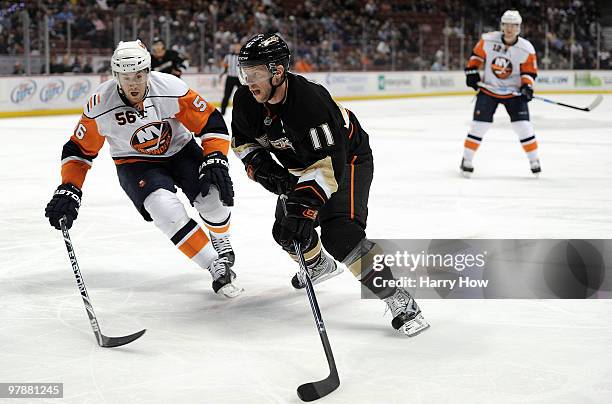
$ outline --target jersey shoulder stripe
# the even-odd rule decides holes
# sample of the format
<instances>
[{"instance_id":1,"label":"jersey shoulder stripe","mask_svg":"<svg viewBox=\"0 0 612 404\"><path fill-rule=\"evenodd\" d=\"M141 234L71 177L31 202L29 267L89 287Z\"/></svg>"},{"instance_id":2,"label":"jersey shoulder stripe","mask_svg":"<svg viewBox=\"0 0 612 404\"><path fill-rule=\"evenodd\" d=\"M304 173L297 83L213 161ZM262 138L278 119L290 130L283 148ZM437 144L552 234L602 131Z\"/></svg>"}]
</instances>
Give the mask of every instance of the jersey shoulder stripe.
<instances>
[{"instance_id":1,"label":"jersey shoulder stripe","mask_svg":"<svg viewBox=\"0 0 612 404\"><path fill-rule=\"evenodd\" d=\"M112 92L116 90L116 82L113 78L102 83L95 88L84 107L83 114L89 118L94 119L108 109L108 103L112 96Z\"/></svg>"},{"instance_id":2,"label":"jersey shoulder stripe","mask_svg":"<svg viewBox=\"0 0 612 404\"><path fill-rule=\"evenodd\" d=\"M94 107L101 103L101 98L99 93L94 93L88 100L88 101L85 108L88 113L92 111Z\"/></svg>"},{"instance_id":3,"label":"jersey shoulder stripe","mask_svg":"<svg viewBox=\"0 0 612 404\"><path fill-rule=\"evenodd\" d=\"M126 106L120 97L118 92L117 83L113 78L100 84L93 92L84 108L83 115L90 119L96 119L103 115L116 109L121 108Z\"/></svg>"}]
</instances>

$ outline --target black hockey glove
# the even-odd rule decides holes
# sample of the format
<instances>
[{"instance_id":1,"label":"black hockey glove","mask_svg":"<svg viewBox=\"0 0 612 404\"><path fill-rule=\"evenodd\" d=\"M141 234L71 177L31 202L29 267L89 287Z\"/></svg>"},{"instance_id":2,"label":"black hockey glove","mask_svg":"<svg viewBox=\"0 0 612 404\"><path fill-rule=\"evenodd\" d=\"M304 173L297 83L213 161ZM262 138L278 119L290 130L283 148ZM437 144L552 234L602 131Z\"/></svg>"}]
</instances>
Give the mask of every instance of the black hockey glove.
<instances>
[{"instance_id":1,"label":"black hockey glove","mask_svg":"<svg viewBox=\"0 0 612 404\"><path fill-rule=\"evenodd\" d=\"M531 101L533 98L533 90L532 86L528 84L523 84L525 85L521 86L520 91L521 95L527 100L527 102Z\"/></svg>"},{"instance_id":2,"label":"black hockey glove","mask_svg":"<svg viewBox=\"0 0 612 404\"><path fill-rule=\"evenodd\" d=\"M244 164L249 178L259 183L267 190L278 195L287 194L292 191L299 178L289 173L287 169L279 165L273 160L268 152L262 151L256 153Z\"/></svg>"},{"instance_id":3,"label":"black hockey glove","mask_svg":"<svg viewBox=\"0 0 612 404\"><path fill-rule=\"evenodd\" d=\"M466 78L466 84L467 86L472 88L477 91L479 90L478 84L480 81L480 75L477 69L472 69L474 70L465 70Z\"/></svg>"},{"instance_id":4,"label":"black hockey glove","mask_svg":"<svg viewBox=\"0 0 612 404\"><path fill-rule=\"evenodd\" d=\"M294 240L299 242L302 248L306 248L310 243L314 235L315 229L315 222L318 214L317 210L290 200L286 200L286 214L282 217L277 219L274 224L272 232L276 242L286 249L292 249L292 243Z\"/></svg>"},{"instance_id":5,"label":"black hockey glove","mask_svg":"<svg viewBox=\"0 0 612 404\"><path fill-rule=\"evenodd\" d=\"M81 204L82 191L78 188L70 183L66 183L59 186L54 193L53 197L47 205L45 211L45 215L49 220L50 224L54 227L59 230L61 229L59 221L63 216L66 216L66 226L69 230L77 217L79 208Z\"/></svg>"},{"instance_id":6,"label":"black hockey glove","mask_svg":"<svg viewBox=\"0 0 612 404\"><path fill-rule=\"evenodd\" d=\"M202 196L208 195L211 185L215 185L219 191L221 201L227 206L233 206L234 202L234 197L233 184L229 172L229 164L226 156L222 152L216 151L206 155L199 169L199 180Z\"/></svg>"}]
</instances>

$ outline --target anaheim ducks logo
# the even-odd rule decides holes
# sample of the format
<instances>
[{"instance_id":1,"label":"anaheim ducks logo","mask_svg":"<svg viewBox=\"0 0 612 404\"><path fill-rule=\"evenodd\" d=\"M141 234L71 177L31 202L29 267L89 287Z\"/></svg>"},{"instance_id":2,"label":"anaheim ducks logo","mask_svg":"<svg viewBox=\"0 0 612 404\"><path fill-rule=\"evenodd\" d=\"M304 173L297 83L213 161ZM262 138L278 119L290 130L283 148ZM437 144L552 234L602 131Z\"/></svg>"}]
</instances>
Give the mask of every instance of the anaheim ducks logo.
<instances>
[{"instance_id":1,"label":"anaheim ducks logo","mask_svg":"<svg viewBox=\"0 0 612 404\"><path fill-rule=\"evenodd\" d=\"M291 142L287 137L285 137L275 140L269 140L270 143L272 147L279 150L290 149L294 151L295 153L295 150Z\"/></svg>"},{"instance_id":2,"label":"anaheim ducks logo","mask_svg":"<svg viewBox=\"0 0 612 404\"><path fill-rule=\"evenodd\" d=\"M498 56L493 59L491 66L492 71L496 77L500 79L504 79L508 78L511 74L513 69L512 64L510 60L502 56Z\"/></svg>"},{"instance_id":3,"label":"anaheim ducks logo","mask_svg":"<svg viewBox=\"0 0 612 404\"><path fill-rule=\"evenodd\" d=\"M140 153L151 155L160 155L165 153L168 149L170 145L172 137L172 130L170 124L166 121L158 122L160 121L147 124L136 130L132 136L130 143L133 148Z\"/></svg>"},{"instance_id":4,"label":"anaheim ducks logo","mask_svg":"<svg viewBox=\"0 0 612 404\"><path fill-rule=\"evenodd\" d=\"M271 45L271 44L279 42L279 37L275 35L274 35L261 42L261 43L259 46L259 47L264 48Z\"/></svg>"}]
</instances>

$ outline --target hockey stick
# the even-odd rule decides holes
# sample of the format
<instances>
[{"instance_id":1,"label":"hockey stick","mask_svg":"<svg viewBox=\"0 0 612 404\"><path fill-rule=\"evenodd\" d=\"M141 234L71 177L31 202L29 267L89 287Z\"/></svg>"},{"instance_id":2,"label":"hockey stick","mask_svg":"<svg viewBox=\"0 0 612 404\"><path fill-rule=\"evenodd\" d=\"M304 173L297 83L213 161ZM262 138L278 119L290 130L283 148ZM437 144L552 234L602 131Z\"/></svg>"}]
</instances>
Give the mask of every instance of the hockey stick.
<instances>
[{"instance_id":1,"label":"hockey stick","mask_svg":"<svg viewBox=\"0 0 612 404\"><path fill-rule=\"evenodd\" d=\"M302 401L309 402L319 399L329 394L338 388L340 384L339 377L331 347L323 320L313 287L312 283L308 274L306 265L300 243L294 240L293 247L297 257L300 268L300 279L304 282L312 311L321 340L329 367L330 373L325 379L300 385L297 389L298 396ZM287 212L285 202L286 196L281 194L280 198L286 215Z\"/></svg>"},{"instance_id":2,"label":"hockey stick","mask_svg":"<svg viewBox=\"0 0 612 404\"><path fill-rule=\"evenodd\" d=\"M89 320L99 346L104 347L118 347L129 343L139 338L145 333L146 329L130 335L121 337L108 337L102 334L85 286L78 264L67 227L66 226L66 218L64 215L59 221L68 254L76 280Z\"/></svg>"},{"instance_id":3,"label":"hockey stick","mask_svg":"<svg viewBox=\"0 0 612 404\"><path fill-rule=\"evenodd\" d=\"M297 390L298 397L302 400L308 402L316 400L329 394L338 388L340 384L339 376L323 320L311 281L306 271L306 266L300 243L296 241L293 242L294 249L298 258L302 280L305 281L306 289L311 307L323 346L328 363L330 373L327 378L319 381L307 383L300 385Z\"/></svg>"},{"instance_id":4,"label":"hockey stick","mask_svg":"<svg viewBox=\"0 0 612 404\"><path fill-rule=\"evenodd\" d=\"M537 96L532 97L541 101L553 104L570 108L587 112L591 111L597 107L602 101L604 97L600 94L598 94L593 102L586 107L583 108L574 106L545 98Z\"/></svg>"},{"instance_id":5,"label":"hockey stick","mask_svg":"<svg viewBox=\"0 0 612 404\"><path fill-rule=\"evenodd\" d=\"M544 102L552 104L570 108L587 112L591 111L597 107L603 100L603 96L600 94L598 94L591 104L584 108L571 105L563 103L546 98L534 95L533 98ZM481 82L479 82L478 85L480 87L492 91L496 90L505 92L507 96L508 95L521 96L522 94L511 89L507 88L494 88L491 86Z\"/></svg>"}]
</instances>

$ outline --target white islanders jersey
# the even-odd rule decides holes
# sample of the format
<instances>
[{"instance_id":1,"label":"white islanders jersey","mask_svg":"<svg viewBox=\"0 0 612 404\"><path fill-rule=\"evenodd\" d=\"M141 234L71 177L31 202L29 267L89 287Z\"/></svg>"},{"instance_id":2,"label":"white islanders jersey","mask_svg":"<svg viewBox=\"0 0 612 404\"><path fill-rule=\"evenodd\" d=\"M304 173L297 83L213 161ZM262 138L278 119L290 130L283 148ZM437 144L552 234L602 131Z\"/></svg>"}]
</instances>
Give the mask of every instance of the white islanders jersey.
<instances>
[{"instance_id":1,"label":"white islanders jersey","mask_svg":"<svg viewBox=\"0 0 612 404\"><path fill-rule=\"evenodd\" d=\"M117 165L143 161L163 161L180 151L193 137L193 133L201 137L204 154L219 150L224 154L228 152L230 141L229 135L221 130L204 130L211 115L215 110L214 105L208 103L182 80L171 75L152 71L148 79L148 91L143 101L138 106L131 106L120 96L116 80L112 79L100 84L94 91L84 109L83 114L62 154L62 183L70 182L80 188L87 172L105 141L109 143L111 157Z\"/></svg>"},{"instance_id":2,"label":"white islanders jersey","mask_svg":"<svg viewBox=\"0 0 612 404\"><path fill-rule=\"evenodd\" d=\"M484 33L474 48L466 68L468 70L483 67L484 71L483 82L496 89L493 94L485 89L481 90L491 95L499 97L512 97L511 92L518 92L523 84L533 85L537 76L537 63L535 49L529 41L521 37L512 45L505 44L503 40L503 33L499 31Z\"/></svg>"}]
</instances>

